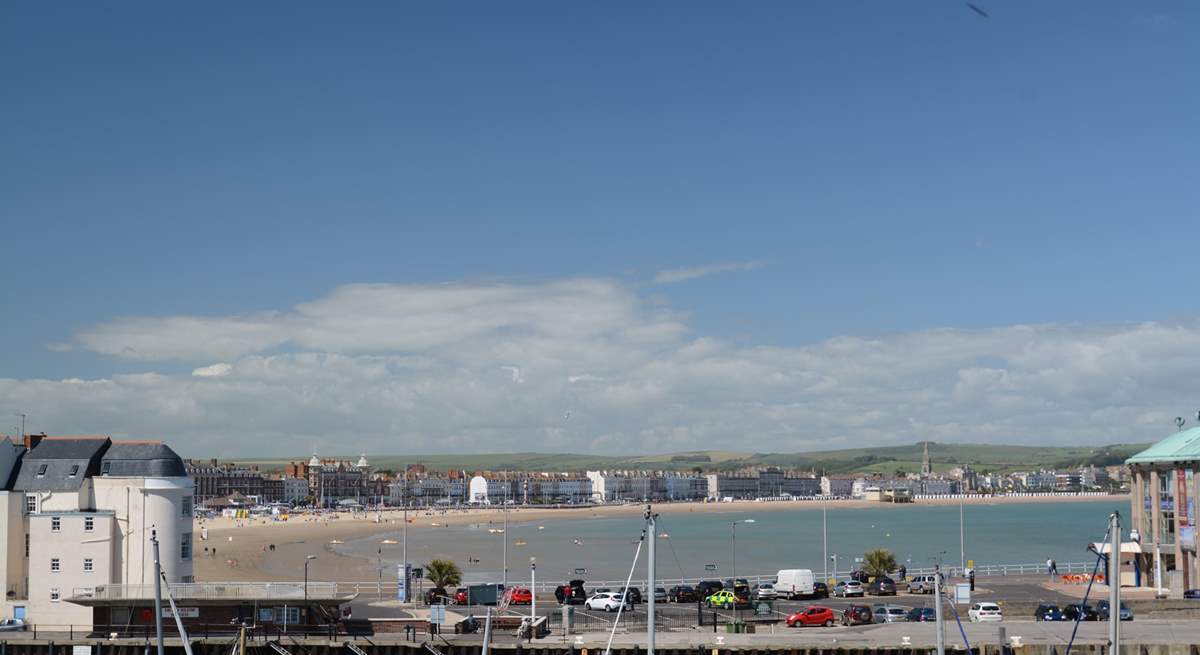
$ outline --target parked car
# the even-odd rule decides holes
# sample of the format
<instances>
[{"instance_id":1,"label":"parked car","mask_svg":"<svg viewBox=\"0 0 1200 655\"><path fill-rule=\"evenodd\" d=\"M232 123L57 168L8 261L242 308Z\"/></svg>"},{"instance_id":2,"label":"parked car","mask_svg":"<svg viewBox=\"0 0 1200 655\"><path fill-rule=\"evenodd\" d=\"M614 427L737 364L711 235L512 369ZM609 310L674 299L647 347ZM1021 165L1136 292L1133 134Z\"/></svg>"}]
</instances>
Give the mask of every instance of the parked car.
<instances>
[{"instance_id":1,"label":"parked car","mask_svg":"<svg viewBox=\"0 0 1200 655\"><path fill-rule=\"evenodd\" d=\"M695 592L700 599L705 599L710 595L724 588L722 582L715 580L703 580L696 585Z\"/></svg>"},{"instance_id":2,"label":"parked car","mask_svg":"<svg viewBox=\"0 0 1200 655\"><path fill-rule=\"evenodd\" d=\"M773 600L777 598L777 594L774 585L770 583L761 583L755 587L752 593L752 598L759 600Z\"/></svg>"},{"instance_id":3,"label":"parked car","mask_svg":"<svg viewBox=\"0 0 1200 655\"><path fill-rule=\"evenodd\" d=\"M788 627L805 626L814 626L818 625L828 627L833 626L837 618L833 610L828 607L814 605L799 611L787 617L786 624Z\"/></svg>"},{"instance_id":4,"label":"parked car","mask_svg":"<svg viewBox=\"0 0 1200 655\"><path fill-rule=\"evenodd\" d=\"M1200 599L1200 589L1189 589L1184 591L1183 596L1186 599Z\"/></svg>"},{"instance_id":5,"label":"parked car","mask_svg":"<svg viewBox=\"0 0 1200 655\"><path fill-rule=\"evenodd\" d=\"M711 608L735 609L749 606L749 601L746 597L739 596L728 590L722 590L714 593L706 598L706 605Z\"/></svg>"},{"instance_id":6,"label":"parked car","mask_svg":"<svg viewBox=\"0 0 1200 655\"><path fill-rule=\"evenodd\" d=\"M455 591L453 597L454 604L463 605L467 605L469 601L468 596L468 589L465 587L458 587Z\"/></svg>"},{"instance_id":7,"label":"parked car","mask_svg":"<svg viewBox=\"0 0 1200 655\"><path fill-rule=\"evenodd\" d=\"M736 594L749 596L750 592L750 586L748 580L744 578L738 578L736 579L727 579L723 581L723 589L732 591Z\"/></svg>"},{"instance_id":8,"label":"parked car","mask_svg":"<svg viewBox=\"0 0 1200 655\"><path fill-rule=\"evenodd\" d=\"M895 583L892 579L885 577L879 577L867 585L867 592L872 595L881 596L895 596L897 592Z\"/></svg>"},{"instance_id":9,"label":"parked car","mask_svg":"<svg viewBox=\"0 0 1200 655\"><path fill-rule=\"evenodd\" d=\"M1098 614L1094 608L1089 605L1078 603L1065 605L1062 609L1064 620L1071 621L1095 621L1099 620Z\"/></svg>"},{"instance_id":10,"label":"parked car","mask_svg":"<svg viewBox=\"0 0 1200 655\"><path fill-rule=\"evenodd\" d=\"M884 605L875 605L873 609L873 618L875 623L884 623L903 622L907 621L908 608L896 605Z\"/></svg>"},{"instance_id":11,"label":"parked car","mask_svg":"<svg viewBox=\"0 0 1200 655\"><path fill-rule=\"evenodd\" d=\"M0 621L0 631L6 632L13 631L26 631L28 627L24 619L16 618L11 618Z\"/></svg>"},{"instance_id":12,"label":"parked car","mask_svg":"<svg viewBox=\"0 0 1200 655\"><path fill-rule=\"evenodd\" d=\"M910 593L916 593L933 594L936 582L934 574L921 574L912 576L908 581L907 588Z\"/></svg>"},{"instance_id":13,"label":"parked car","mask_svg":"<svg viewBox=\"0 0 1200 655\"><path fill-rule=\"evenodd\" d=\"M1106 599L1097 602L1096 610L1098 615L1098 620L1106 621L1109 620L1110 608L1110 602ZM1119 621L1131 621L1134 617L1131 609L1122 601L1119 608Z\"/></svg>"},{"instance_id":14,"label":"parked car","mask_svg":"<svg viewBox=\"0 0 1200 655\"><path fill-rule=\"evenodd\" d=\"M643 598L642 593L638 587L630 587L629 588L622 590L626 595L627 599L631 604L636 605L643 602Z\"/></svg>"},{"instance_id":15,"label":"parked car","mask_svg":"<svg viewBox=\"0 0 1200 655\"><path fill-rule=\"evenodd\" d=\"M625 609L632 608L627 600L623 602L620 594L609 592L595 594L584 603L585 608L591 610L602 610L608 612L614 612L621 608L623 603Z\"/></svg>"},{"instance_id":16,"label":"parked car","mask_svg":"<svg viewBox=\"0 0 1200 655\"><path fill-rule=\"evenodd\" d=\"M912 622L936 622L936 611L934 608L926 607L921 608L914 608L910 610L907 615L907 621Z\"/></svg>"},{"instance_id":17,"label":"parked car","mask_svg":"<svg viewBox=\"0 0 1200 655\"><path fill-rule=\"evenodd\" d=\"M864 590L862 584L857 581L849 580L851 581L839 581L835 586L834 591L834 595L842 598L855 597L864 597Z\"/></svg>"},{"instance_id":18,"label":"parked car","mask_svg":"<svg viewBox=\"0 0 1200 655\"><path fill-rule=\"evenodd\" d=\"M842 611L842 624L846 626L869 624L874 622L872 609L864 605L849 605Z\"/></svg>"},{"instance_id":19,"label":"parked car","mask_svg":"<svg viewBox=\"0 0 1200 655\"><path fill-rule=\"evenodd\" d=\"M655 587L654 592L654 598L656 602L668 602L668 593L665 587Z\"/></svg>"},{"instance_id":20,"label":"parked car","mask_svg":"<svg viewBox=\"0 0 1200 655\"><path fill-rule=\"evenodd\" d=\"M588 597L583 580L572 580L567 583L556 588L555 592L555 596L559 603L572 605L584 603Z\"/></svg>"},{"instance_id":21,"label":"parked car","mask_svg":"<svg viewBox=\"0 0 1200 655\"><path fill-rule=\"evenodd\" d=\"M1003 620L1002 610L997 604L989 602L974 603L968 611L968 617L971 622L997 622Z\"/></svg>"},{"instance_id":22,"label":"parked car","mask_svg":"<svg viewBox=\"0 0 1200 655\"><path fill-rule=\"evenodd\" d=\"M1036 609L1034 613L1035 621L1062 621L1066 620L1062 609L1055 605L1051 604L1040 604Z\"/></svg>"},{"instance_id":23,"label":"parked car","mask_svg":"<svg viewBox=\"0 0 1200 655\"><path fill-rule=\"evenodd\" d=\"M698 598L696 591L693 587L686 585L679 585L671 588L668 593L670 602L683 603L689 603L696 602Z\"/></svg>"},{"instance_id":24,"label":"parked car","mask_svg":"<svg viewBox=\"0 0 1200 655\"><path fill-rule=\"evenodd\" d=\"M532 603L532 594L530 590L522 587L513 587L510 603L520 605L527 605Z\"/></svg>"},{"instance_id":25,"label":"parked car","mask_svg":"<svg viewBox=\"0 0 1200 655\"><path fill-rule=\"evenodd\" d=\"M828 585L823 582L814 582L813 587L813 595L817 598L828 598L830 594Z\"/></svg>"},{"instance_id":26,"label":"parked car","mask_svg":"<svg viewBox=\"0 0 1200 655\"><path fill-rule=\"evenodd\" d=\"M861 570L853 570L849 575L850 579L864 584L870 581L870 577L865 571Z\"/></svg>"}]
</instances>

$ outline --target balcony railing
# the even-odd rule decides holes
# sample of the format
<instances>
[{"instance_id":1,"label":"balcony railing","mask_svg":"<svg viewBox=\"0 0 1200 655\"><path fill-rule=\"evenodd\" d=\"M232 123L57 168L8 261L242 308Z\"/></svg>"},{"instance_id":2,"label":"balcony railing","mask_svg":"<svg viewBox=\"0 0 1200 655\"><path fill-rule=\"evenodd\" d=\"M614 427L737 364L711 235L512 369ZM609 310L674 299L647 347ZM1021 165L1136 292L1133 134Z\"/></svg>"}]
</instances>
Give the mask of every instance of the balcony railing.
<instances>
[{"instance_id":1,"label":"balcony railing","mask_svg":"<svg viewBox=\"0 0 1200 655\"><path fill-rule=\"evenodd\" d=\"M299 582L213 582L209 583L173 583L168 585L171 594L177 601L194 600L303 600L306 596L311 599L339 597L336 582L310 582L306 585ZM73 588L71 599L120 600L150 599L154 597L154 584L107 584L93 587Z\"/></svg>"}]
</instances>

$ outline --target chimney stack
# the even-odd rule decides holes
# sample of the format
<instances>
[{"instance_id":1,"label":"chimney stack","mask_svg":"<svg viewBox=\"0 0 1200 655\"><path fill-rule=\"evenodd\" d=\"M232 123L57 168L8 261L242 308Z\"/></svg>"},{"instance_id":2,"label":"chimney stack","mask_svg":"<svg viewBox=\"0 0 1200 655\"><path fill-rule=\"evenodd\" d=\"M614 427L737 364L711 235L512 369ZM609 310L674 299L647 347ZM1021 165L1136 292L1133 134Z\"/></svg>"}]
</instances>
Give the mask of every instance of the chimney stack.
<instances>
[{"instance_id":1,"label":"chimney stack","mask_svg":"<svg viewBox=\"0 0 1200 655\"><path fill-rule=\"evenodd\" d=\"M27 450L30 450L37 446L46 436L45 432L38 434L26 434L24 438L24 445Z\"/></svg>"}]
</instances>

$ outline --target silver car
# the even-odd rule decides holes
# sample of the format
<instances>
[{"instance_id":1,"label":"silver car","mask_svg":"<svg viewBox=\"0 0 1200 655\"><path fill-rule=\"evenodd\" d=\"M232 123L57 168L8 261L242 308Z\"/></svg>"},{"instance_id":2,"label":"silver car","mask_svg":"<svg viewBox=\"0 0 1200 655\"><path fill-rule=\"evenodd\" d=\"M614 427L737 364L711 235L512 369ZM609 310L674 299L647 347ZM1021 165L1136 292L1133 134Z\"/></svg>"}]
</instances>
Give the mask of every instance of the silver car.
<instances>
[{"instance_id":1,"label":"silver car","mask_svg":"<svg viewBox=\"0 0 1200 655\"><path fill-rule=\"evenodd\" d=\"M27 630L27 625L23 619L15 618L0 620L0 631L6 632L11 631L23 631Z\"/></svg>"},{"instance_id":2,"label":"silver car","mask_svg":"<svg viewBox=\"0 0 1200 655\"><path fill-rule=\"evenodd\" d=\"M887 605L875 605L873 609L873 618L876 623L906 622L908 614L909 608L891 604Z\"/></svg>"},{"instance_id":3,"label":"silver car","mask_svg":"<svg viewBox=\"0 0 1200 655\"><path fill-rule=\"evenodd\" d=\"M840 597L846 598L854 596L859 597L863 597L865 592L861 582L850 580L852 581L839 581L834 588L834 595Z\"/></svg>"}]
</instances>

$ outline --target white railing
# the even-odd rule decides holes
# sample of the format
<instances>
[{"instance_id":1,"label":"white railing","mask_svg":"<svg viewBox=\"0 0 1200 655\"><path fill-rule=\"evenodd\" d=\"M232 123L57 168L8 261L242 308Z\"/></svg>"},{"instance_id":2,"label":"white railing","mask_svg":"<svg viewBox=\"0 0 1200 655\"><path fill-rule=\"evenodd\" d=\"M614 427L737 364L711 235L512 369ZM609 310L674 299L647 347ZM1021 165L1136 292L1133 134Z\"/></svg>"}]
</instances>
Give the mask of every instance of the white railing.
<instances>
[{"instance_id":1,"label":"white railing","mask_svg":"<svg viewBox=\"0 0 1200 655\"><path fill-rule=\"evenodd\" d=\"M177 599L204 599L215 600L234 599L257 600L282 600L303 599L306 595L310 598L323 598L337 596L339 583L331 582L268 582L211 582L207 583L172 583L168 585L171 594ZM81 587L72 589L72 598L106 600L145 599L154 598L154 584L107 584L93 587Z\"/></svg>"}]
</instances>

